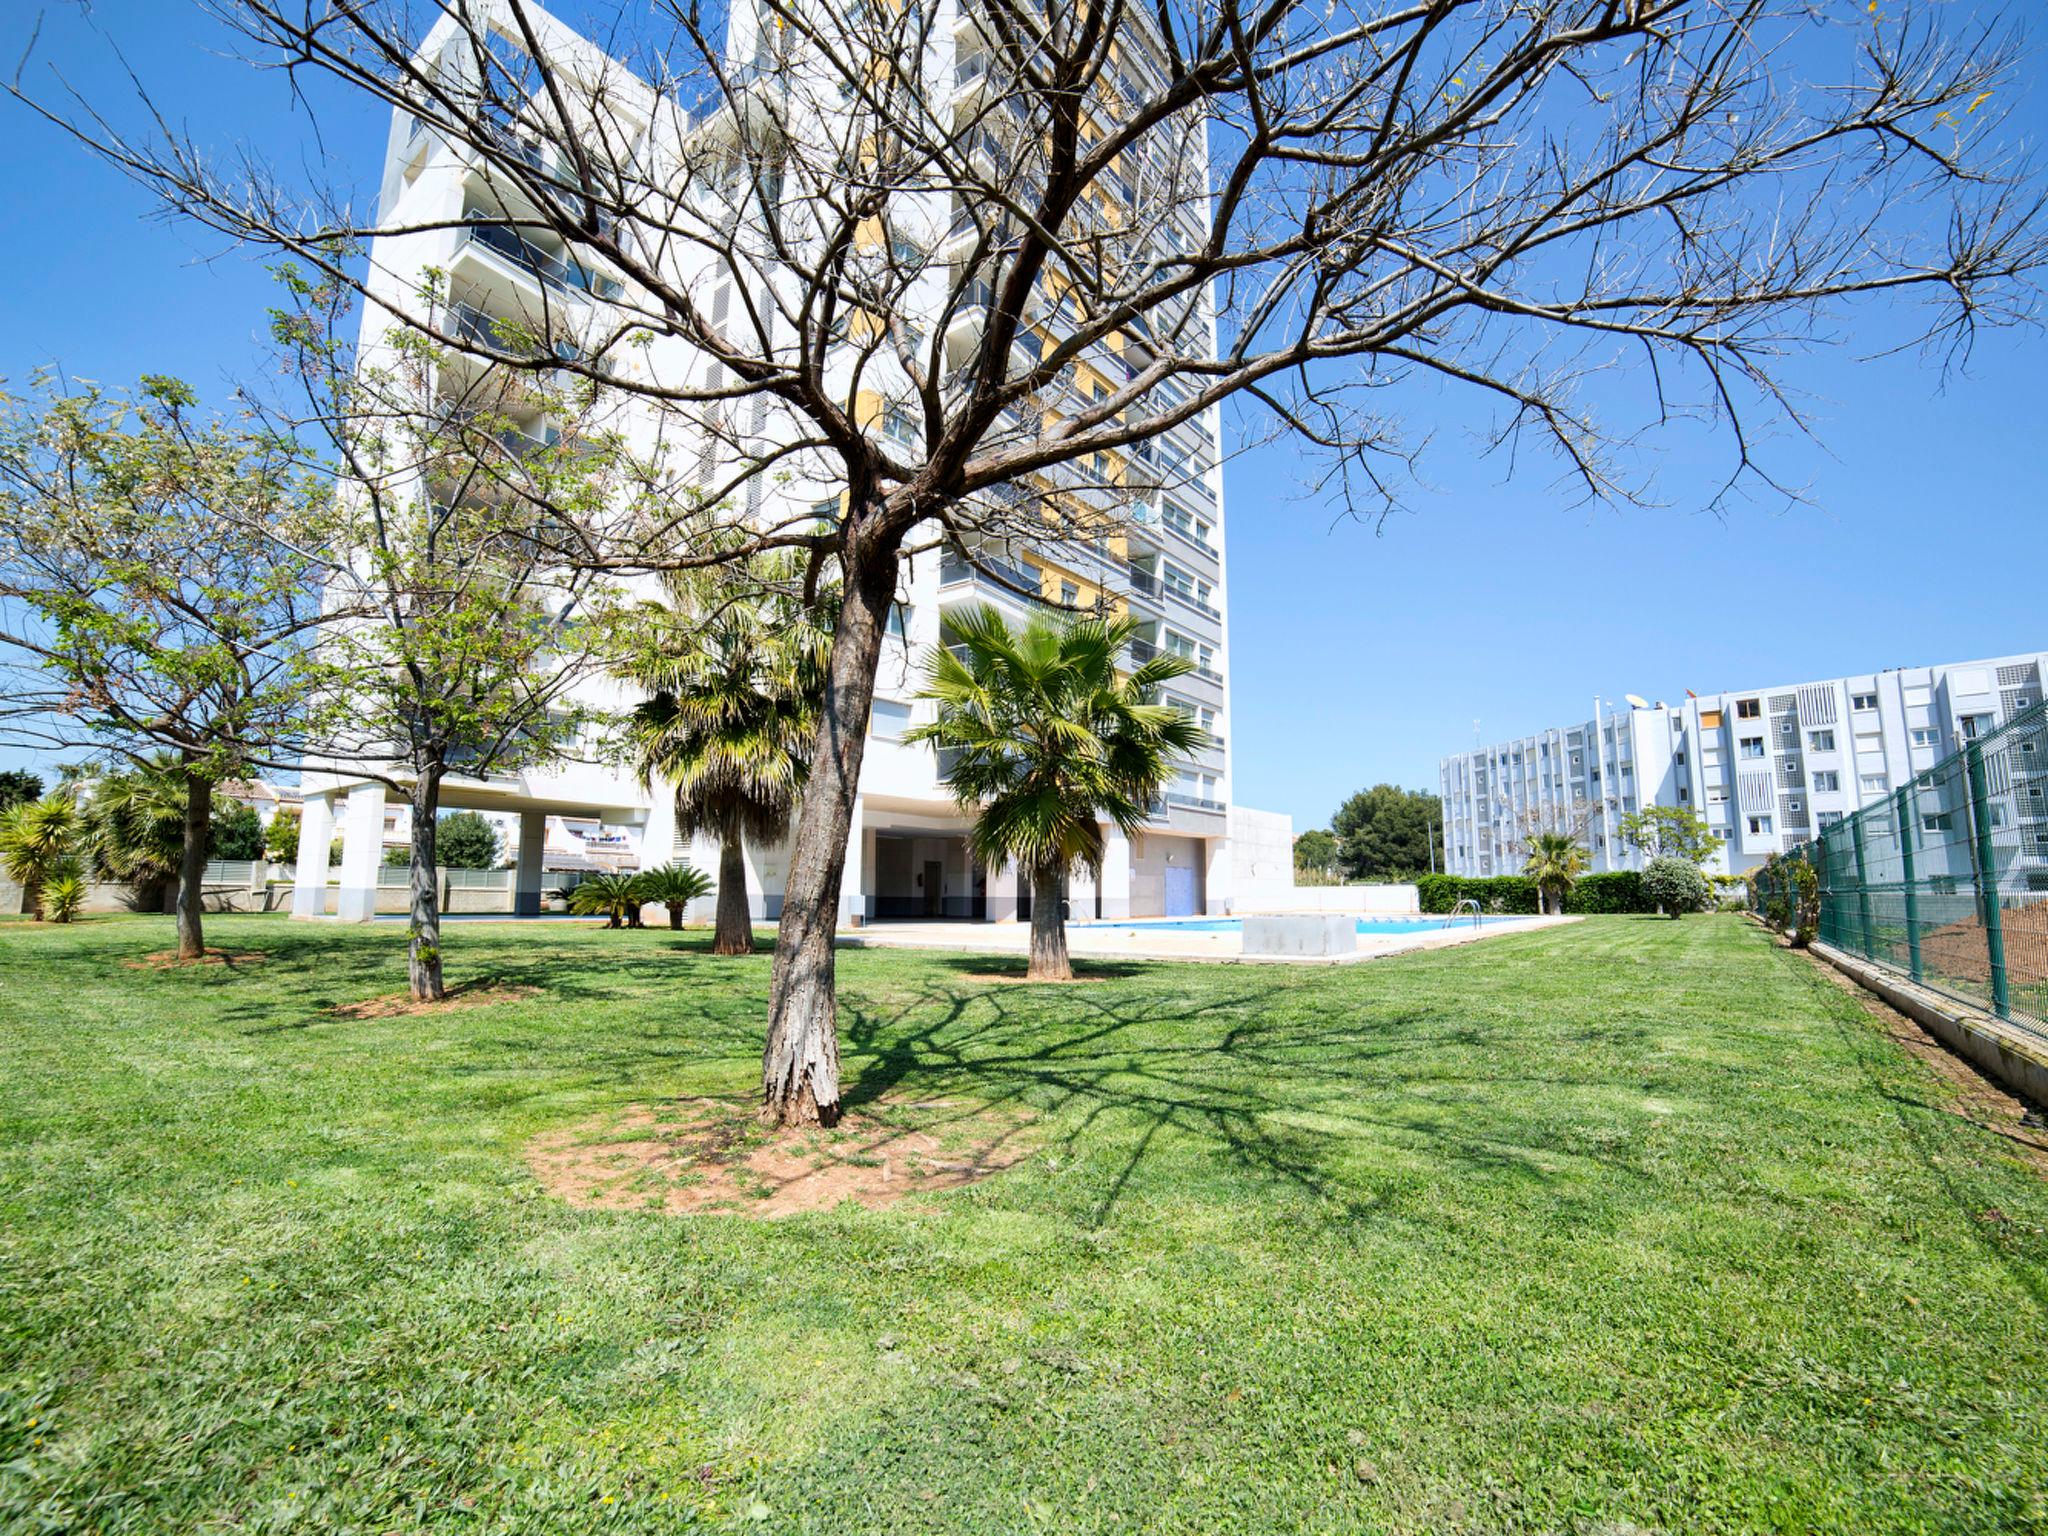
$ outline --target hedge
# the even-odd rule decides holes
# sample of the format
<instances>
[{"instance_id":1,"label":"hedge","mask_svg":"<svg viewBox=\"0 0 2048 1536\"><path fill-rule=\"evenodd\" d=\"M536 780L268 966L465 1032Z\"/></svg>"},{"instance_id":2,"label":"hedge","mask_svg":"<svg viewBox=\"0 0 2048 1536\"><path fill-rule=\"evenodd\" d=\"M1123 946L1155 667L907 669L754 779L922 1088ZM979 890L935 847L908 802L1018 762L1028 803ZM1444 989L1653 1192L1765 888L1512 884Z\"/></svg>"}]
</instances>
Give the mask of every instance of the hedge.
<instances>
[{"instance_id":1,"label":"hedge","mask_svg":"<svg viewBox=\"0 0 2048 1536\"><path fill-rule=\"evenodd\" d=\"M1534 915L1539 910L1535 883L1526 876L1462 877L1439 874L1421 877L1417 882L1419 905L1424 913L1450 913L1462 899L1476 900L1484 912L1508 915ZM1656 910L1643 896L1640 874L1631 870L1591 874L1581 877L1567 897L1565 911L1574 914L1645 914Z\"/></svg>"}]
</instances>

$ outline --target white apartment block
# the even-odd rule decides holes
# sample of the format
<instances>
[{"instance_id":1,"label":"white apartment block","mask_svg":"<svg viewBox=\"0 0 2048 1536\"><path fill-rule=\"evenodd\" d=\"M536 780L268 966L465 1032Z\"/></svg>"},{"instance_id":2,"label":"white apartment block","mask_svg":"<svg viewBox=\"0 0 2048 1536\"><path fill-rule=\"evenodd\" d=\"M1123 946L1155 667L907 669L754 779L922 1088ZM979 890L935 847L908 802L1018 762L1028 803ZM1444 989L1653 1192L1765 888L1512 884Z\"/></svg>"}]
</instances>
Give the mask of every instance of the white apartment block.
<instances>
[{"instance_id":1,"label":"white apartment block","mask_svg":"<svg viewBox=\"0 0 2048 1536\"><path fill-rule=\"evenodd\" d=\"M1034 610L1092 609L1131 614L1140 624L1134 656L1170 649L1195 663L1170 691L1211 732L1212 744L1183 763L1144 835L1128 839L1111 827L1100 881L1078 875L1069 893L1074 918L1227 913L1240 898L1230 850L1231 805L1228 606L1219 425L1213 410L1137 449L1154 492L1118 502L1113 529L1089 543L978 549L976 559L1006 576L1008 588L969 564L928 552L908 562L879 675L847 863L842 921L941 916L967 920L1014 918L1029 889L1017 868L984 868L969 855L964 818L930 749L900 739L931 707L912 698L948 612L988 602L1017 620ZM407 231L378 238L369 254L374 281L407 292L427 270L445 273L450 321L487 337L495 320L511 320L574 344L613 333L622 280L590 253L466 218L519 216L477 157L400 111L394 114L382 184L382 225ZM715 871L716 848L676 836L671 796L601 762L575 762L481 779L447 779L442 805L499 812L518 818L517 888L520 911L540 909L546 817L595 818L631 841L643 868L682 858ZM294 910L369 916L387 792L371 779L306 765L305 846L323 849L338 825L345 844L338 900L330 901L310 874ZM704 122L686 122L588 42L552 21L540 33L550 59L608 80L611 108L648 136L730 132L729 107ZM963 108L985 84L984 46L971 0L941 0L929 35L930 77L951 79ZM835 515L840 489L791 458L745 485L749 516ZM719 372L677 339L610 349L605 363L618 372L717 385ZM749 847L747 880L757 918L778 916L787 849ZM1082 401L1135 371L1120 352L1099 346L1075 362L1071 389ZM729 25L729 53L757 80L770 79L749 7L736 6ZM948 322L948 364L958 370L978 357L980 314L969 305ZM452 75L468 67L453 24L444 19L421 42L421 55ZM918 426L891 405L886 381L873 385L874 431L914 434ZM1165 59L1148 55L1135 26L1117 67L1165 79ZM929 211L932 248L942 251L961 214L940 194ZM715 319L737 304L729 275L698 273ZM1044 346L1060 333L1060 305L1039 309L1025 345ZM795 428L761 406L750 427L762 440ZM653 434L629 395L618 405L629 438ZM1262 860L1247 881L1291 884L1291 870L1267 871ZM538 413L521 429L544 443L557 427ZM1090 481L1121 478L1121 465L1088 465ZM618 709L634 701L615 691L594 701ZM451 370L485 366L475 359L451 358ZM1176 238L1201 238L1197 219Z\"/></svg>"},{"instance_id":2,"label":"white apartment block","mask_svg":"<svg viewBox=\"0 0 2048 1536\"><path fill-rule=\"evenodd\" d=\"M1580 836L1597 871L1640 868L1644 858L1615 835L1620 816L1650 805L1681 806L1699 811L1724 843L1712 869L1738 874L1906 785L1914 775L2042 699L2048 651L1694 696L1679 705L1599 702L1589 720L1443 758L1440 767L1448 871L1474 876L1519 873L1531 832L1564 829Z\"/></svg>"}]
</instances>

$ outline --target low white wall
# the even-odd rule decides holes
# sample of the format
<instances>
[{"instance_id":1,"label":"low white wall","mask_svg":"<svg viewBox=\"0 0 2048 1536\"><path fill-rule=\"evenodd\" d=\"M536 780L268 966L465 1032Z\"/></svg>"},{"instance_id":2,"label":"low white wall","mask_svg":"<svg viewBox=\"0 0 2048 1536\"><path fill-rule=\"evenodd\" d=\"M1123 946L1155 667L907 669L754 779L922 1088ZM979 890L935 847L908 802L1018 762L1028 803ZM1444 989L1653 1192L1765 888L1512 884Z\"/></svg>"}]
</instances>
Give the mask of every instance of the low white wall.
<instances>
[{"instance_id":1,"label":"low white wall","mask_svg":"<svg viewBox=\"0 0 2048 1536\"><path fill-rule=\"evenodd\" d=\"M1419 893L1414 884L1379 884L1374 885L1317 887L1294 887L1256 906L1240 903L1240 911L1309 912L1333 912L1363 915L1410 915L1419 912Z\"/></svg>"}]
</instances>

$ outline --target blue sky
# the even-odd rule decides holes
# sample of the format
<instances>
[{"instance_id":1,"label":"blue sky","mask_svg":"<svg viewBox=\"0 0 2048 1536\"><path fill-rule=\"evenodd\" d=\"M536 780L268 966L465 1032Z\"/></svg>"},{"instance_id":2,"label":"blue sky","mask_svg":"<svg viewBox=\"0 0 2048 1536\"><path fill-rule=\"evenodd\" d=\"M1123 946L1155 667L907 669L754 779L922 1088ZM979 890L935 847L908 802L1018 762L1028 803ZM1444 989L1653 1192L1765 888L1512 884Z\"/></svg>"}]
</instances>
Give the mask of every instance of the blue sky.
<instances>
[{"instance_id":1,"label":"blue sky","mask_svg":"<svg viewBox=\"0 0 2048 1536\"><path fill-rule=\"evenodd\" d=\"M1436 441L1410 508L1377 527L1343 519L1299 493L1296 455L1269 448L1237 457L1227 475L1234 798L1318 825L1349 791L1383 780L1433 789L1440 755L1487 741L1586 716L1595 694L1660 697L2048 647L2048 432L2042 424L2048 353L2037 330L1984 335L1966 373L1947 375L1912 356L1871 359L1897 333L1898 317L1873 309L1849 317L1839 347L1792 362L1785 375L1804 396L1821 442L1781 436L1769 447L1773 471L1807 493L1803 505L1751 501L1716 516L1697 512L1726 461L1708 443L1677 441L1663 476L1664 509L1616 510L1576 506L1547 463L1509 480L1504 461L1478 458L1470 416L1457 402L1418 393L1406 413ZM0 196L13 236L0 244L0 371L14 388L39 364L113 384L147 371L177 371L211 393L263 366L260 335L271 284L256 263L201 231L154 217L146 195L12 102L0 104ZM283 79L221 56L228 40L194 7L158 0L97 0L88 13L173 104L194 134L223 151L252 142L277 166L373 193L385 118L355 103L322 100L317 133ZM51 7L39 51L96 103L126 96L120 70L71 7ZM14 9L0 25L0 55L18 59L31 19ZM2045 113L2039 95L2019 105L2011 127L2038 141ZM32 63L27 82L47 90L51 78Z\"/></svg>"}]
</instances>

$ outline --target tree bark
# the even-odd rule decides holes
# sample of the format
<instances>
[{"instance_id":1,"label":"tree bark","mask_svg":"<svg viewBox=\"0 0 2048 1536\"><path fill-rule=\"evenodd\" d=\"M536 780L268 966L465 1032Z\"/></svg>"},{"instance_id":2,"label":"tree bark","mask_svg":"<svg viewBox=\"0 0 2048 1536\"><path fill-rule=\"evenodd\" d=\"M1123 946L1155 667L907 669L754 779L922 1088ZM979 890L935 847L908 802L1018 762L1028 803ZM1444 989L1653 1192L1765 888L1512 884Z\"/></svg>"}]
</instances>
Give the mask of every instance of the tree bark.
<instances>
[{"instance_id":1,"label":"tree bark","mask_svg":"<svg viewBox=\"0 0 2048 1536\"><path fill-rule=\"evenodd\" d=\"M836 1123L840 1110L834 934L877 666L900 563L896 542L868 548L850 537L842 555L843 599L834 634L825 699L799 808L780 920L771 986L771 1013L763 1070L763 1121L784 1126Z\"/></svg>"},{"instance_id":2,"label":"tree bark","mask_svg":"<svg viewBox=\"0 0 2048 1536\"><path fill-rule=\"evenodd\" d=\"M177 953L180 961L197 961L203 957L203 880L207 862L213 781L191 771L188 761L185 771L186 796L183 819L179 882L176 906Z\"/></svg>"},{"instance_id":3,"label":"tree bark","mask_svg":"<svg viewBox=\"0 0 2048 1536\"><path fill-rule=\"evenodd\" d=\"M684 907L682 903L668 903L667 908L671 930L679 931L683 928Z\"/></svg>"},{"instance_id":4,"label":"tree bark","mask_svg":"<svg viewBox=\"0 0 2048 1536\"><path fill-rule=\"evenodd\" d=\"M1060 870L1041 866L1032 872L1031 944L1027 981L1068 981L1073 977L1061 904Z\"/></svg>"},{"instance_id":5,"label":"tree bark","mask_svg":"<svg viewBox=\"0 0 2048 1536\"><path fill-rule=\"evenodd\" d=\"M441 920L436 852L440 764L430 762L416 776L411 797L410 869L410 909L408 967L411 997L422 1002L445 999L441 943Z\"/></svg>"},{"instance_id":6,"label":"tree bark","mask_svg":"<svg viewBox=\"0 0 2048 1536\"><path fill-rule=\"evenodd\" d=\"M753 953L754 943L747 893L743 840L738 832L730 831L721 839L718 887L716 901L716 929L713 953L720 955L744 955Z\"/></svg>"}]
</instances>

